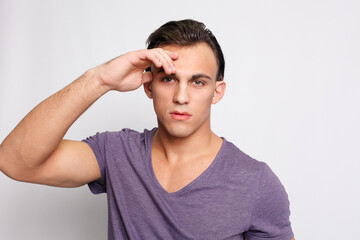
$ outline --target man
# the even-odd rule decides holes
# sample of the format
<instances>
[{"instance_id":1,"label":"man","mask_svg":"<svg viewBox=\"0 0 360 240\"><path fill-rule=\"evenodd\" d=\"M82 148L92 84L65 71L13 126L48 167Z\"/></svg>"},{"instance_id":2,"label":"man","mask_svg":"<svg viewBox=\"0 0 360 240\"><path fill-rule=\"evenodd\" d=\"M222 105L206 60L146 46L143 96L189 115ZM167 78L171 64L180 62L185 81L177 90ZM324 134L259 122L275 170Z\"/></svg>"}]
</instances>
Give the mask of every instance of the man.
<instances>
[{"instance_id":1,"label":"man","mask_svg":"<svg viewBox=\"0 0 360 240\"><path fill-rule=\"evenodd\" d=\"M210 127L210 106L220 101L225 92L224 71L225 64L221 49L213 34L203 24L193 20L168 22L149 36L147 49L127 53L90 70L65 88L42 102L27 115L2 143L0 150L0 169L7 175L16 180L62 187L75 187L88 184L94 194L106 192L108 196L109 216L109 239L245 239L265 239L291 240L293 236L289 220L289 204L285 190L267 165L250 158L231 143L213 133ZM123 92L135 90L143 85L148 98L152 98L158 121L158 127L141 133L128 129L117 132L99 133L83 141L62 140L66 132L76 119L95 101L110 90Z\"/></svg>"}]
</instances>

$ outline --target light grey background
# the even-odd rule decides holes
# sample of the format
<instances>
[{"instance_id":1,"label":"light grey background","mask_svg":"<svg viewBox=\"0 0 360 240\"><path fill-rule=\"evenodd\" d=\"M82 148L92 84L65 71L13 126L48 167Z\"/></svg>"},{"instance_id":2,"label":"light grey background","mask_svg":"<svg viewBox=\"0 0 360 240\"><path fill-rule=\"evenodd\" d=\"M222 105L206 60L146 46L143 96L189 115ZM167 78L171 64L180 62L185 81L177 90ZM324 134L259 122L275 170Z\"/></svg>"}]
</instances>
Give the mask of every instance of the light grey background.
<instances>
[{"instance_id":1,"label":"light grey background","mask_svg":"<svg viewBox=\"0 0 360 240\"><path fill-rule=\"evenodd\" d=\"M217 134L225 137L254 158L268 163L286 187L291 203L291 219L296 239L354 239L360 235L359 226L360 179L359 174L360 70L360 6L359 1L253 1L193 1L69 1L28 1L0 0L0 142L33 107L46 97L67 85L88 69L125 52L143 48L148 34L167 21L188 18L192 18L205 22L218 38L225 54L227 91L224 99L213 108L212 127ZM107 239L107 214L106 195L93 196L85 186L75 189L65 189L15 182L0 173L0 239L10 240L17 239ZM65 138L79 140L100 131L117 130L126 127L142 130L157 125L151 101L147 99L142 89L129 93L109 93L93 105L70 129Z\"/></svg>"}]
</instances>

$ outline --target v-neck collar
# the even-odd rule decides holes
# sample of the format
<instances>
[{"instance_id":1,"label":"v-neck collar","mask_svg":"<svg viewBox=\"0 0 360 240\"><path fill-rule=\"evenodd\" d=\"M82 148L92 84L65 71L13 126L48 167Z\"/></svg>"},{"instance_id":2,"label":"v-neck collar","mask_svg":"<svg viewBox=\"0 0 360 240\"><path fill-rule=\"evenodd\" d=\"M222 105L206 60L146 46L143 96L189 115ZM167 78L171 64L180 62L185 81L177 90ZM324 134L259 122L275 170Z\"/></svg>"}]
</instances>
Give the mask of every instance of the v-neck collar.
<instances>
[{"instance_id":1,"label":"v-neck collar","mask_svg":"<svg viewBox=\"0 0 360 240\"><path fill-rule=\"evenodd\" d=\"M218 162L220 157L222 154L224 147L226 143L227 142L225 138L221 137L223 141L221 146L213 161L211 163L201 174L192 181L177 191L173 192L169 192L163 188L163 187L158 180L156 176L153 168L152 159L152 148L153 138L157 128L155 127L145 135L145 138L147 149L146 148L147 165L149 169L150 176L154 185L161 193L166 195L173 196L180 194L185 191L189 189L199 181L207 176Z\"/></svg>"}]
</instances>

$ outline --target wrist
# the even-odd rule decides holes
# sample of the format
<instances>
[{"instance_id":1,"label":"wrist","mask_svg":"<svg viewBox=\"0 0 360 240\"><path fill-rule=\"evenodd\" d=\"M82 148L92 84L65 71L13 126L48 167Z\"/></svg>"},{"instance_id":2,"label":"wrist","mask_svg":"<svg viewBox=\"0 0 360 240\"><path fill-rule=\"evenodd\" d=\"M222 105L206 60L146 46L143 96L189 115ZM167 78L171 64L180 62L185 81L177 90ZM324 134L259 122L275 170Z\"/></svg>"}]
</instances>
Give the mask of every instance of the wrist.
<instances>
[{"instance_id":1,"label":"wrist","mask_svg":"<svg viewBox=\"0 0 360 240\"><path fill-rule=\"evenodd\" d=\"M106 84L102 77L100 70L96 67L89 70L84 74L85 78L90 79L90 81L100 93L102 95L113 89L107 84Z\"/></svg>"}]
</instances>

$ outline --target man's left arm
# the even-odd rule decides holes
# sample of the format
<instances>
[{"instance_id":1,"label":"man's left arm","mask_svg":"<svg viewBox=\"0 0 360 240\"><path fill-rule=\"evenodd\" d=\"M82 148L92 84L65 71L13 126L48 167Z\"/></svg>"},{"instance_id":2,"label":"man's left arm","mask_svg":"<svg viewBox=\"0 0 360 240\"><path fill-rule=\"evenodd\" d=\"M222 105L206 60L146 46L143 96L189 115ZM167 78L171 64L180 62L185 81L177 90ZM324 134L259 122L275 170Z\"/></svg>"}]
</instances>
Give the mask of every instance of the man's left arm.
<instances>
[{"instance_id":1,"label":"man's left arm","mask_svg":"<svg viewBox=\"0 0 360 240\"><path fill-rule=\"evenodd\" d=\"M253 203L254 203L251 215L251 227L248 231L244 233L244 237L248 240L263 239L294 239L294 235L291 227L290 216L290 205L286 191L279 179L273 172L267 164L263 163L262 169L259 174L258 183L254 186L255 190L254 195L256 198Z\"/></svg>"}]
</instances>

